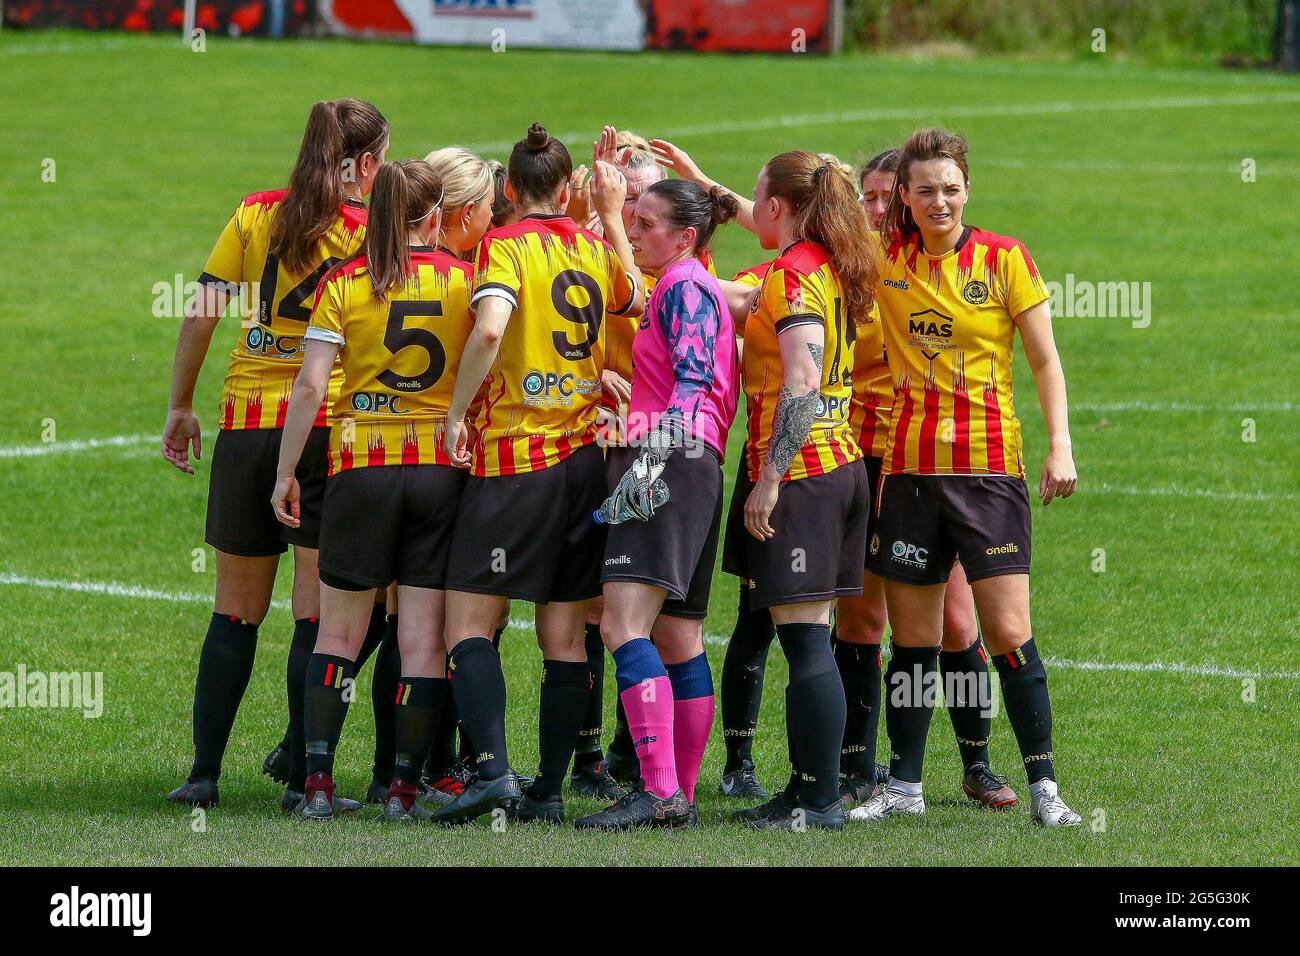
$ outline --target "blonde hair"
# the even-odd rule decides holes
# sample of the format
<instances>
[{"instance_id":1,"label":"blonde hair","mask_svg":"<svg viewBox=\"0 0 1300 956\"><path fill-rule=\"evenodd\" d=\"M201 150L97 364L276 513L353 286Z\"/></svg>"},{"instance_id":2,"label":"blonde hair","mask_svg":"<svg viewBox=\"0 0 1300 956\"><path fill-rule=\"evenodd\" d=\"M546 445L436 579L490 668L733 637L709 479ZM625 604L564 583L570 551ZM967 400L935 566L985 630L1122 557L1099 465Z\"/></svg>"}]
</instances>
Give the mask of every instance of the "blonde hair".
<instances>
[{"instance_id":1,"label":"blonde hair","mask_svg":"<svg viewBox=\"0 0 1300 956\"><path fill-rule=\"evenodd\" d=\"M447 219L453 218L467 203L474 201L482 201L486 196L494 179L491 165L466 148L458 146L450 146L429 152L425 159L442 182L445 193L443 204Z\"/></svg>"}]
</instances>

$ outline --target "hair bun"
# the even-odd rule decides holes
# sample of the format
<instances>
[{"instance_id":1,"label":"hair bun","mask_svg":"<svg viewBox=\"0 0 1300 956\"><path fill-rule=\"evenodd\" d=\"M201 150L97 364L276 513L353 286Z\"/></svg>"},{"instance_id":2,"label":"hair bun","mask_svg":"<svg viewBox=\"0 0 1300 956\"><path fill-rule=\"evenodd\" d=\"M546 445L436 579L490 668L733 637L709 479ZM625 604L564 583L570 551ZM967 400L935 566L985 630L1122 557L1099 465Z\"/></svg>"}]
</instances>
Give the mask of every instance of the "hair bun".
<instances>
[{"instance_id":1,"label":"hair bun","mask_svg":"<svg viewBox=\"0 0 1300 956\"><path fill-rule=\"evenodd\" d=\"M715 224L723 224L735 218L739 212L739 202L731 192L723 187L716 185L709 188L708 194L713 210L713 217Z\"/></svg>"},{"instance_id":2,"label":"hair bun","mask_svg":"<svg viewBox=\"0 0 1300 956\"><path fill-rule=\"evenodd\" d=\"M524 144L527 149L532 152L537 152L543 150L551 140L551 136L543 125L536 122L530 125Z\"/></svg>"}]
</instances>

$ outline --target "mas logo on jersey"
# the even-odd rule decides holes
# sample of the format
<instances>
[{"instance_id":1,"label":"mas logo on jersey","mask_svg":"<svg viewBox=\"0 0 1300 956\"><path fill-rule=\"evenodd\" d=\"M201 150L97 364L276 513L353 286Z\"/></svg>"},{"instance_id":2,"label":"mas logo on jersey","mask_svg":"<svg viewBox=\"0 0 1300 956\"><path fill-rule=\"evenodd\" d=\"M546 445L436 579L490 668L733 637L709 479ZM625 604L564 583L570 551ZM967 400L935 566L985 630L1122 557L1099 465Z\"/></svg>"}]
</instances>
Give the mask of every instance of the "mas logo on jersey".
<instances>
[{"instance_id":1,"label":"mas logo on jersey","mask_svg":"<svg viewBox=\"0 0 1300 956\"><path fill-rule=\"evenodd\" d=\"M975 306L984 305L988 300L989 296L989 292L987 284L979 280L971 280L962 288L962 297L968 303Z\"/></svg>"},{"instance_id":2,"label":"mas logo on jersey","mask_svg":"<svg viewBox=\"0 0 1300 956\"><path fill-rule=\"evenodd\" d=\"M919 312L911 313L909 317L908 330L912 338L950 339L953 333L953 318L933 309L927 309Z\"/></svg>"},{"instance_id":3,"label":"mas logo on jersey","mask_svg":"<svg viewBox=\"0 0 1300 956\"><path fill-rule=\"evenodd\" d=\"M928 549L918 547L913 544L896 539L891 548L893 561L923 569L928 566Z\"/></svg>"}]
</instances>

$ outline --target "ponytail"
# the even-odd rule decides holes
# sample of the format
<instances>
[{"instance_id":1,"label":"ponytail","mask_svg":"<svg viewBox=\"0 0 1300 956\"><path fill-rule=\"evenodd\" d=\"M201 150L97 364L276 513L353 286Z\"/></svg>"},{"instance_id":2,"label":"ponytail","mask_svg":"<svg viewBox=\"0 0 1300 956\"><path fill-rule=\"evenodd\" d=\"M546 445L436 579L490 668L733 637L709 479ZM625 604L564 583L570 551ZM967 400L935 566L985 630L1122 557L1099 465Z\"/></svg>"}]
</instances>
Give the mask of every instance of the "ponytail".
<instances>
[{"instance_id":1,"label":"ponytail","mask_svg":"<svg viewBox=\"0 0 1300 956\"><path fill-rule=\"evenodd\" d=\"M411 228L422 222L441 205L443 191L442 182L429 164L421 159L386 163L378 170L374 185L365 243L367 267L375 299L381 302L386 301L394 289L403 287L411 275L409 236Z\"/></svg>"},{"instance_id":2,"label":"ponytail","mask_svg":"<svg viewBox=\"0 0 1300 956\"><path fill-rule=\"evenodd\" d=\"M847 313L855 326L864 324L874 303L874 291L881 272L879 252L864 211L858 199L853 169L829 154L819 154L803 151L791 151L775 157L766 166L769 194L786 200L794 210L793 233L797 238L817 243L825 248L845 294Z\"/></svg>"},{"instance_id":3,"label":"ponytail","mask_svg":"<svg viewBox=\"0 0 1300 956\"><path fill-rule=\"evenodd\" d=\"M342 99L315 103L310 113L297 159L289 180L288 193L276 211L270 234L269 249L291 274L306 274L315 264L316 245L332 226L346 197L346 160L353 160L353 176L356 162L367 153L378 156L388 138L388 123L374 106L362 100Z\"/></svg>"}]
</instances>

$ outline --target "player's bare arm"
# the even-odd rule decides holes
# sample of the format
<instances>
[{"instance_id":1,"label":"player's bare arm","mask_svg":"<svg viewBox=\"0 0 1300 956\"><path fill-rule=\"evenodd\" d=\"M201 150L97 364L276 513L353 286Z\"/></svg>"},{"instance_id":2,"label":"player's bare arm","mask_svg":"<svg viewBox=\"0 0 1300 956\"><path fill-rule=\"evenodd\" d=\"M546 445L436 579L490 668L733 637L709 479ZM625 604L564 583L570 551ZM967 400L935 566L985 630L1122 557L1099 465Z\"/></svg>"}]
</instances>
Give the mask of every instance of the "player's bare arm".
<instances>
[{"instance_id":1,"label":"player's bare arm","mask_svg":"<svg viewBox=\"0 0 1300 956\"><path fill-rule=\"evenodd\" d=\"M1035 382L1048 434L1049 447L1040 478L1038 494L1045 506L1055 497L1068 498L1075 492L1077 478L1069 430L1067 390L1062 366L1054 340L1049 304L1046 300L1014 317Z\"/></svg>"},{"instance_id":2,"label":"player's bare arm","mask_svg":"<svg viewBox=\"0 0 1300 956\"><path fill-rule=\"evenodd\" d=\"M162 439L162 456L185 474L194 474L194 469L189 460L189 451L192 444L195 460L201 459L202 445L200 423L193 410L193 396L199 374L216 328L228 302L228 295L224 290L204 285L188 304L179 334L175 353L167 416Z\"/></svg>"},{"instance_id":3,"label":"player's bare arm","mask_svg":"<svg viewBox=\"0 0 1300 956\"><path fill-rule=\"evenodd\" d=\"M769 519L778 497L781 479L788 471L791 463L807 440L816 416L822 371L825 334L821 324L808 323L788 328L779 335L783 377L766 458L759 478L745 505L746 529L758 540L767 540L774 535Z\"/></svg>"},{"instance_id":4,"label":"player's bare arm","mask_svg":"<svg viewBox=\"0 0 1300 956\"><path fill-rule=\"evenodd\" d=\"M466 412L475 398L499 352L501 341L513 313L512 305L506 299L496 296L486 296L478 302L474 328L466 342L448 415L447 429L444 441L447 453L457 467L468 468L471 462L465 418Z\"/></svg>"},{"instance_id":5,"label":"player's bare arm","mask_svg":"<svg viewBox=\"0 0 1300 956\"><path fill-rule=\"evenodd\" d=\"M338 344L317 340L308 340L305 344L304 363L294 383L282 432L276 484L272 497L272 505L279 521L291 527L300 525L299 488L295 473L319 409L327 394L329 378L339 351Z\"/></svg>"}]
</instances>

